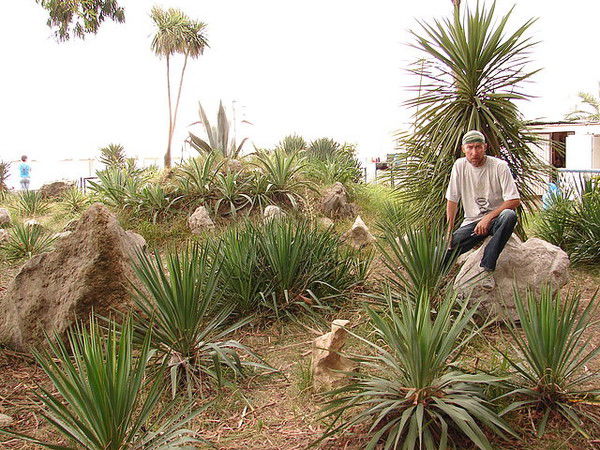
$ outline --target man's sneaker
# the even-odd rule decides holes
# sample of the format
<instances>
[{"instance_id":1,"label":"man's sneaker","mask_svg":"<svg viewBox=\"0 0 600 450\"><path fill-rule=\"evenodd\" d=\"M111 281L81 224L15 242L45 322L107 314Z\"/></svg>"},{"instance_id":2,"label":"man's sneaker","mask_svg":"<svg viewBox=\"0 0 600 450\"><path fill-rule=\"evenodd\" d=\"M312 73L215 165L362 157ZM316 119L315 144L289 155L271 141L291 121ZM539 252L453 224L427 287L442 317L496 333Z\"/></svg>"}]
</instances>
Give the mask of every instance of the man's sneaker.
<instances>
[{"instance_id":1,"label":"man's sneaker","mask_svg":"<svg viewBox=\"0 0 600 450\"><path fill-rule=\"evenodd\" d=\"M481 282L481 286L483 290L488 292L494 289L496 285L496 283L493 275L493 271L486 271L488 270L484 271L484 277L483 277Z\"/></svg>"}]
</instances>

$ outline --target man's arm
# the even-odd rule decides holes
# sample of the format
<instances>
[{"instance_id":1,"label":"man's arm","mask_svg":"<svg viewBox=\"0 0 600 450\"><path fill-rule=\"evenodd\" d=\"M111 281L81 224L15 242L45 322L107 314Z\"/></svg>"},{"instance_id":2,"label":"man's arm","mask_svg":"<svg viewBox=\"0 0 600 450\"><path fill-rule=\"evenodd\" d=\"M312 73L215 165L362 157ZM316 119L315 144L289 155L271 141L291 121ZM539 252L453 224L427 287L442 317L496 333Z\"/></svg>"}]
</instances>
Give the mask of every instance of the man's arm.
<instances>
[{"instance_id":1,"label":"man's arm","mask_svg":"<svg viewBox=\"0 0 600 450\"><path fill-rule=\"evenodd\" d=\"M520 204L520 199L511 199L503 202L499 207L485 215L477 224L474 229L474 233L478 235L484 235L488 233L492 220L496 218L502 211L506 209L510 209L515 210Z\"/></svg>"},{"instance_id":2,"label":"man's arm","mask_svg":"<svg viewBox=\"0 0 600 450\"><path fill-rule=\"evenodd\" d=\"M452 231L454 227L454 224L458 208L458 203L447 199L446 211L447 231L446 238L449 246L450 246Z\"/></svg>"}]
</instances>

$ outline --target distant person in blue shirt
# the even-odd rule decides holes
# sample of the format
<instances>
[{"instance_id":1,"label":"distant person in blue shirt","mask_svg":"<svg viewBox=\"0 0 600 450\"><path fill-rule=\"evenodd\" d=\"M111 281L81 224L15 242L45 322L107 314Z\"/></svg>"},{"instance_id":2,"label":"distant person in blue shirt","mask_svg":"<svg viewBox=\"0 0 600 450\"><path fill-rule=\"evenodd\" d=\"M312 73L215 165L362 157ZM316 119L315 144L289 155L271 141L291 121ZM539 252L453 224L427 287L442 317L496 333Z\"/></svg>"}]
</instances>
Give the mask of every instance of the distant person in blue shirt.
<instances>
[{"instance_id":1,"label":"distant person in blue shirt","mask_svg":"<svg viewBox=\"0 0 600 450\"><path fill-rule=\"evenodd\" d=\"M20 180L21 190L29 190L30 180L31 167L29 163L26 162L28 158L26 154L21 157L21 163L19 164Z\"/></svg>"}]
</instances>

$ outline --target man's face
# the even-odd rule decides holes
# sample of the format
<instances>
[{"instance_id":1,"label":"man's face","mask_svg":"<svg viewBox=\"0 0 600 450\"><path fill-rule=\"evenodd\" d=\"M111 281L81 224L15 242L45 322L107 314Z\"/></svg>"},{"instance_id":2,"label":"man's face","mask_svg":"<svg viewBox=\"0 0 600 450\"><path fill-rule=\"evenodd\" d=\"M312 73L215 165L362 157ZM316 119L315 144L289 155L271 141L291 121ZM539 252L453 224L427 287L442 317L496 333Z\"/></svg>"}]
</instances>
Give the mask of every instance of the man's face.
<instances>
[{"instance_id":1,"label":"man's face","mask_svg":"<svg viewBox=\"0 0 600 450\"><path fill-rule=\"evenodd\" d=\"M462 149L468 162L477 167L483 164L485 158L485 154L487 147L487 143L476 142L474 143L463 144Z\"/></svg>"}]
</instances>

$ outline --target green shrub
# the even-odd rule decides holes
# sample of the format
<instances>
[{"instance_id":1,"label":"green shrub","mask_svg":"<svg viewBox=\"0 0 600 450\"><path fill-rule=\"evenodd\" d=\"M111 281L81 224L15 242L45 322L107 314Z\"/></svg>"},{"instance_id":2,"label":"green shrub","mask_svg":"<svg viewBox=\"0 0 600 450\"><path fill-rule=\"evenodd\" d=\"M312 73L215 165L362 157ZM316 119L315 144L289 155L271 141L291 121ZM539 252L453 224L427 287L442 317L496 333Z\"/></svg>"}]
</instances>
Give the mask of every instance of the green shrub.
<instances>
[{"instance_id":1,"label":"green shrub","mask_svg":"<svg viewBox=\"0 0 600 450\"><path fill-rule=\"evenodd\" d=\"M301 151L306 150L307 144L303 137L296 134L292 134L285 137L280 141L277 147L281 149L288 154L292 154L297 153Z\"/></svg>"},{"instance_id":2,"label":"green shrub","mask_svg":"<svg viewBox=\"0 0 600 450\"><path fill-rule=\"evenodd\" d=\"M61 208L66 214L71 215L75 215L79 214L85 210L89 206L90 202L89 197L76 187L73 187L65 192L61 199Z\"/></svg>"},{"instance_id":3,"label":"green shrub","mask_svg":"<svg viewBox=\"0 0 600 450\"><path fill-rule=\"evenodd\" d=\"M180 193L188 198L206 198L210 197L214 190L215 179L224 163L220 156L214 152L210 152L188 160L176 169L175 174L176 181Z\"/></svg>"},{"instance_id":4,"label":"green shrub","mask_svg":"<svg viewBox=\"0 0 600 450\"><path fill-rule=\"evenodd\" d=\"M49 210L49 204L38 191L26 190L18 193L14 200L13 208L21 215L27 217L33 217L46 214Z\"/></svg>"},{"instance_id":5,"label":"green shrub","mask_svg":"<svg viewBox=\"0 0 600 450\"><path fill-rule=\"evenodd\" d=\"M424 293L430 298L434 298L439 295L454 261L454 254L447 255L448 244L443 233L435 228L422 228L415 230L389 229L385 230L382 243L378 241L378 245L383 257L384 263L391 273L387 280L400 292L410 296L417 297Z\"/></svg>"},{"instance_id":6,"label":"green shrub","mask_svg":"<svg viewBox=\"0 0 600 450\"><path fill-rule=\"evenodd\" d=\"M513 433L505 422L491 409L484 395L484 387L500 380L488 375L464 373L454 365L465 346L477 335L477 331L469 331L469 324L477 308L468 309L466 304L459 306L454 295L449 295L439 304L436 315L432 316L430 299L425 292L414 298L393 299L388 290L386 297L388 314L378 313L371 309L367 309L374 332L374 338L356 337L369 347L371 354L354 358L359 367L354 373L351 384L329 392L330 399L323 410L325 418L334 418L324 437L364 424L368 427L365 432L371 438L366 448L375 449L381 441L385 449L433 449L453 447L462 448L463 441L467 439L480 448L491 449L491 445L480 425L503 437Z\"/></svg>"},{"instance_id":7,"label":"green shrub","mask_svg":"<svg viewBox=\"0 0 600 450\"><path fill-rule=\"evenodd\" d=\"M9 230L8 240L0 244L0 246L8 261L16 261L23 258L29 258L37 254L50 251L56 238L47 232L44 228L38 225L30 226L19 223L15 223Z\"/></svg>"},{"instance_id":8,"label":"green shrub","mask_svg":"<svg viewBox=\"0 0 600 450\"><path fill-rule=\"evenodd\" d=\"M276 202L280 202L287 201L291 205L295 207L299 199L303 198L302 192L308 188L312 188L312 184L301 178L302 171L305 166L305 161L297 154L286 154L282 149L276 149L271 152L260 152L257 156L256 164L262 171L265 176L268 183L268 195Z\"/></svg>"},{"instance_id":9,"label":"green shrub","mask_svg":"<svg viewBox=\"0 0 600 450\"><path fill-rule=\"evenodd\" d=\"M156 449L199 442L190 436L191 432L181 427L196 415L187 411L173 413L174 404L161 406L160 401L164 386L162 375L149 377L146 370L150 353L150 335L145 336L139 351L134 352L131 322L128 318L118 332L112 323L104 334L95 319L91 319L88 329L80 324L68 333L68 347L59 339L55 342L49 342L49 350L34 352L37 361L54 386L50 391L40 386L34 393L46 408L41 414L59 433L69 441L70 447L59 446L17 433L3 430L6 434L25 439L38 445L50 448L80 448L94 450L123 450L133 448Z\"/></svg>"},{"instance_id":10,"label":"green shrub","mask_svg":"<svg viewBox=\"0 0 600 450\"><path fill-rule=\"evenodd\" d=\"M591 342L597 309L596 296L593 297L587 305L583 306L579 294L570 294L563 296L549 287L543 287L538 295L529 291L524 298L516 292L514 299L521 327L511 321L508 328L517 356L502 352L513 370L513 376L509 383L513 390L507 395L519 397L517 401L505 409L504 413L518 409L529 409L542 410L543 414L537 425L537 436L543 435L551 411L561 414L580 432L589 439L588 433L583 430L581 417L585 417L598 423L598 415L588 410L581 402L597 394L586 387L597 374L586 370L586 365L600 353L600 349Z\"/></svg>"},{"instance_id":11,"label":"green shrub","mask_svg":"<svg viewBox=\"0 0 600 450\"><path fill-rule=\"evenodd\" d=\"M179 387L182 380L191 396L193 386L202 388L207 382L225 383L224 370L228 369L238 376L244 376L246 367L260 365L247 361L241 361L239 351L255 356L248 348L233 340L225 340L228 335L250 321L249 317L232 325L227 323L232 311L232 305L224 306L221 301L220 277L221 259L213 257L214 253L208 244L194 244L179 252L172 250L167 252L166 261L156 252L151 256L140 252L133 267L142 288L132 284L135 303L142 313L136 325L137 331L144 335L152 329L152 347L157 350L157 356L171 365L171 379L173 396Z\"/></svg>"},{"instance_id":12,"label":"green shrub","mask_svg":"<svg viewBox=\"0 0 600 450\"><path fill-rule=\"evenodd\" d=\"M246 180L242 174L238 172L228 172L225 174L220 173L216 175L215 186L217 198L214 208L216 214L228 214L232 216L236 216L238 211L244 208L252 206L252 199L247 193L249 186Z\"/></svg>"}]
</instances>

